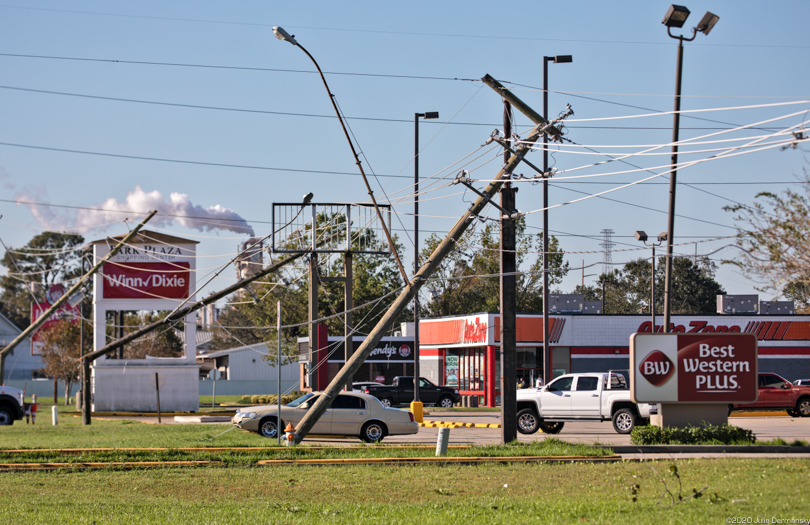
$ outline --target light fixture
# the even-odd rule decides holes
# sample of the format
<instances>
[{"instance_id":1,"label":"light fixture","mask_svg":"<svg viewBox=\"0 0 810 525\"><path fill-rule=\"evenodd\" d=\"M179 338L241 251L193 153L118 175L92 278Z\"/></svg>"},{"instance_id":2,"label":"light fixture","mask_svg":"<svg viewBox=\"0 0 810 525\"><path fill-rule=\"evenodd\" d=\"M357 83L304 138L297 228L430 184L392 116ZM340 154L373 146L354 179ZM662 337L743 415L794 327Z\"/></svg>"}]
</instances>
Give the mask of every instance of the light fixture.
<instances>
[{"instance_id":1,"label":"light fixture","mask_svg":"<svg viewBox=\"0 0 810 525\"><path fill-rule=\"evenodd\" d=\"M666 232L662 232L658 235L657 239L659 242L663 242L667 241L668 237L668 233Z\"/></svg>"},{"instance_id":2,"label":"light fixture","mask_svg":"<svg viewBox=\"0 0 810 525\"><path fill-rule=\"evenodd\" d=\"M686 7L672 4L661 22L669 28L682 28L690 13L690 12ZM275 33L276 28L274 28Z\"/></svg>"},{"instance_id":3,"label":"light fixture","mask_svg":"<svg viewBox=\"0 0 810 525\"><path fill-rule=\"evenodd\" d=\"M698 24L696 30L702 32L707 36L719 19L718 16L710 12L706 12L706 13Z\"/></svg>"},{"instance_id":4,"label":"light fixture","mask_svg":"<svg viewBox=\"0 0 810 525\"><path fill-rule=\"evenodd\" d=\"M557 55L559 56L549 57L549 58L552 62L557 63L572 63L572 55Z\"/></svg>"},{"instance_id":5,"label":"light fixture","mask_svg":"<svg viewBox=\"0 0 810 525\"><path fill-rule=\"evenodd\" d=\"M282 28L278 26L274 26L272 29L273 33L277 39L288 42L292 44L297 46L298 42L295 40L294 35L291 35Z\"/></svg>"},{"instance_id":6,"label":"light fixture","mask_svg":"<svg viewBox=\"0 0 810 525\"><path fill-rule=\"evenodd\" d=\"M643 231L636 231L634 234L635 238L639 241L643 242L647 240L648 238L647 234Z\"/></svg>"}]
</instances>

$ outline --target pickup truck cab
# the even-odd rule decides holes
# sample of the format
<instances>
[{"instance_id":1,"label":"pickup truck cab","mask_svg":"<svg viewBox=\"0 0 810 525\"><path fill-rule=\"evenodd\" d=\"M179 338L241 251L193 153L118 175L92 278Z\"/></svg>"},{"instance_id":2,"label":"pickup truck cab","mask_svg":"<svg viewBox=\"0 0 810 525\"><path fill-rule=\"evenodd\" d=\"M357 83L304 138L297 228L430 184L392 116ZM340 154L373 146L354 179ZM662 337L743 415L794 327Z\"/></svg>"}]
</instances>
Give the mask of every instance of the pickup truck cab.
<instances>
[{"instance_id":1,"label":"pickup truck cab","mask_svg":"<svg viewBox=\"0 0 810 525\"><path fill-rule=\"evenodd\" d=\"M562 429L565 422L578 421L612 421L615 431L621 434L629 434L635 425L648 422L651 412L656 413L657 407L644 403L637 404L632 401L628 383L624 375L611 372L607 373L587 373L562 375L543 387L517 390L517 430L523 434L534 434L539 428L547 433L556 434Z\"/></svg>"},{"instance_id":2,"label":"pickup truck cab","mask_svg":"<svg viewBox=\"0 0 810 525\"><path fill-rule=\"evenodd\" d=\"M414 398L414 376L399 376L394 378L392 385L374 386L368 386L363 389L364 393L376 396L385 407L410 404ZM425 378L420 378L419 388L420 392L420 401L426 405L434 405L445 408L449 408L460 401L458 390L447 386L437 386Z\"/></svg>"},{"instance_id":3,"label":"pickup truck cab","mask_svg":"<svg viewBox=\"0 0 810 525\"><path fill-rule=\"evenodd\" d=\"M797 385L792 383L775 373L758 373L758 398L755 403L735 404L729 406L729 412L736 410L786 410L791 417L810 417L810 385Z\"/></svg>"},{"instance_id":4,"label":"pickup truck cab","mask_svg":"<svg viewBox=\"0 0 810 525\"><path fill-rule=\"evenodd\" d=\"M0 425L12 425L15 420L21 420L24 415L23 391L19 389L4 386L0 386Z\"/></svg>"}]
</instances>

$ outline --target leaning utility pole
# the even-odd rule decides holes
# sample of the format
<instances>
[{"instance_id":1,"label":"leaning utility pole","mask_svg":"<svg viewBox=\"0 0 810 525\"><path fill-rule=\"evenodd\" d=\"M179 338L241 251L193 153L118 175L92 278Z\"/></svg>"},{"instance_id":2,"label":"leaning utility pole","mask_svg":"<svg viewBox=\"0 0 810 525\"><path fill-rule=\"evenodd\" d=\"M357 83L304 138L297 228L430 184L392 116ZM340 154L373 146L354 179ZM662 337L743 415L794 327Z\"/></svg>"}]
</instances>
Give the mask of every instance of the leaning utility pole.
<instances>
[{"instance_id":1,"label":"leaning utility pole","mask_svg":"<svg viewBox=\"0 0 810 525\"><path fill-rule=\"evenodd\" d=\"M166 323L183 318L189 314L221 299L257 280L295 261L308 252L303 252L292 255L273 263L266 268L218 292L213 293L204 299L177 310L162 319L145 326L138 330L99 349L87 354L80 358L81 360L92 361L123 346L156 329L164 327ZM319 245L331 241L330 237L316 243Z\"/></svg>"},{"instance_id":2,"label":"leaning utility pole","mask_svg":"<svg viewBox=\"0 0 810 525\"><path fill-rule=\"evenodd\" d=\"M386 331L412 300L414 296L450 252L455 248L456 244L471 223L492 199L535 143L545 131L553 137L561 137L561 131L555 128L545 119L513 95L494 79L488 75L482 80L537 124L526 139L522 141L505 166L497 174L467 211L462 216L412 279L410 285L403 290L351 358L341 369L301 420L295 434L295 443L300 443L331 404L350 377L354 376L384 335Z\"/></svg>"},{"instance_id":3,"label":"leaning utility pole","mask_svg":"<svg viewBox=\"0 0 810 525\"><path fill-rule=\"evenodd\" d=\"M40 315L40 317L19 334L15 339L0 351L0 364L2 364L2 359L24 340L29 337L43 324L50 318L52 314L56 311L76 293L93 274L100 270L105 263L119 252L158 211L154 210L130 232L101 260L95 265L59 299ZM2 381L4 371L0 365L0 381Z\"/></svg>"}]
</instances>

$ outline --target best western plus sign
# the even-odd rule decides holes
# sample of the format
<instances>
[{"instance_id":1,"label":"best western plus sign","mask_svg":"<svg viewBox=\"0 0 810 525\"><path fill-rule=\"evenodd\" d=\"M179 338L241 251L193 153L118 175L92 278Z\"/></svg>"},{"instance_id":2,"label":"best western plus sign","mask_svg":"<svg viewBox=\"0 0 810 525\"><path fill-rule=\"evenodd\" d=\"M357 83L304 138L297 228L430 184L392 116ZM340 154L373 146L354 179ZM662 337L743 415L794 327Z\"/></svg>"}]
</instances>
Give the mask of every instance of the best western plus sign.
<instances>
[{"instance_id":1,"label":"best western plus sign","mask_svg":"<svg viewBox=\"0 0 810 525\"><path fill-rule=\"evenodd\" d=\"M637 334L631 336L630 355L631 370L630 375L634 400L638 402L652 402L729 403L755 401L757 397L757 340L755 335L743 333L701 334Z\"/></svg>"}]
</instances>

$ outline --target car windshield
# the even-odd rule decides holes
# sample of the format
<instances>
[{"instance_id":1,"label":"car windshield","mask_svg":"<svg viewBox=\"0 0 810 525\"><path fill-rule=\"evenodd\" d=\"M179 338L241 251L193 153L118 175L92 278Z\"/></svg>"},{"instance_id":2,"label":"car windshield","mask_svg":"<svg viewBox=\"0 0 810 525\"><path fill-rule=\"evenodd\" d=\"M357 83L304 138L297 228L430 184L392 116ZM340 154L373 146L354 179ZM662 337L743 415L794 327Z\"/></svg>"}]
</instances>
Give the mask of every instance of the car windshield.
<instances>
[{"instance_id":1,"label":"car windshield","mask_svg":"<svg viewBox=\"0 0 810 525\"><path fill-rule=\"evenodd\" d=\"M296 399L288 404L287 406L293 407L297 407L304 403L313 402L318 397L317 394L308 393L303 396Z\"/></svg>"}]
</instances>

